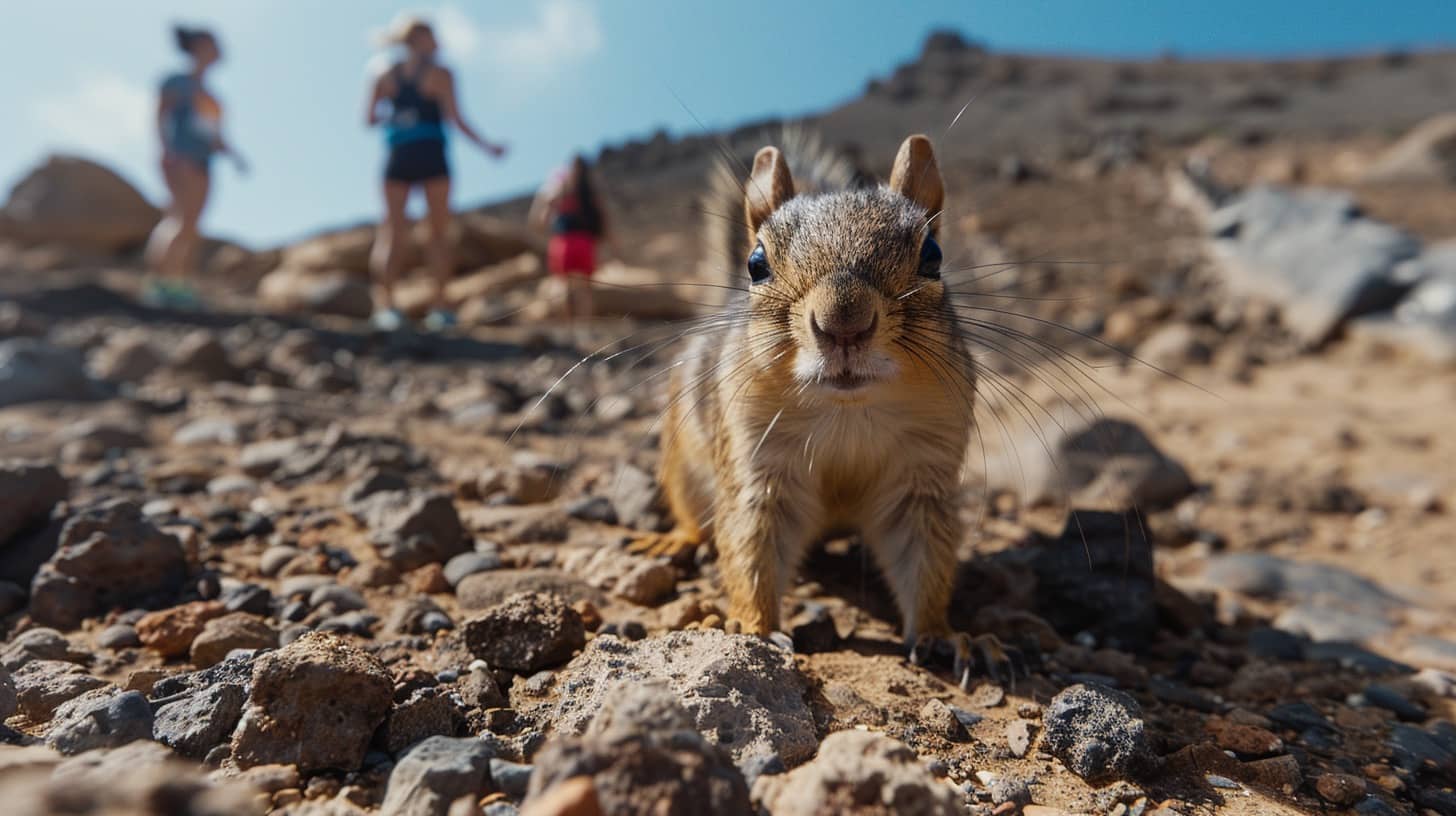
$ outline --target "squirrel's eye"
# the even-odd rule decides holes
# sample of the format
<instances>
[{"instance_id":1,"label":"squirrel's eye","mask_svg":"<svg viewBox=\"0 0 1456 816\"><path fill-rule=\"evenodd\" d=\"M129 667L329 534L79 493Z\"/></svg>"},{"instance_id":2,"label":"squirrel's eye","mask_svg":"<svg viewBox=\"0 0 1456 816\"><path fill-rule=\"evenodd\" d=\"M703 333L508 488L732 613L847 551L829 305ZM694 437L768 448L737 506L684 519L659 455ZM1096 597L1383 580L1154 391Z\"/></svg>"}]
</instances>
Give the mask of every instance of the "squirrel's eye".
<instances>
[{"instance_id":1,"label":"squirrel's eye","mask_svg":"<svg viewBox=\"0 0 1456 816\"><path fill-rule=\"evenodd\" d=\"M760 241L747 258L747 268L753 284L763 283L771 277L772 273L767 260L764 248Z\"/></svg>"},{"instance_id":2,"label":"squirrel's eye","mask_svg":"<svg viewBox=\"0 0 1456 816\"><path fill-rule=\"evenodd\" d=\"M941 264L943 255L938 243L932 238L927 237L922 246L918 275L937 281L940 277Z\"/></svg>"}]
</instances>

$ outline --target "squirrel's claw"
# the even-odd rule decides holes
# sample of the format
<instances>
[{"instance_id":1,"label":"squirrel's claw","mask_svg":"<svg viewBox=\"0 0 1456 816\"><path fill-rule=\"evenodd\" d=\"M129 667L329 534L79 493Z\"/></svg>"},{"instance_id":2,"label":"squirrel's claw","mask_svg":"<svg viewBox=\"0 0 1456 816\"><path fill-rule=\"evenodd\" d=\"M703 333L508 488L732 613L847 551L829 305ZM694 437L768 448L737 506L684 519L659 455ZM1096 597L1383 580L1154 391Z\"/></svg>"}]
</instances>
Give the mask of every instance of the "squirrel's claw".
<instances>
[{"instance_id":1,"label":"squirrel's claw","mask_svg":"<svg viewBox=\"0 0 1456 816\"><path fill-rule=\"evenodd\" d=\"M696 550L702 541L699 537L676 528L666 533L645 533L627 544L627 552L650 557L665 557L675 561L690 557Z\"/></svg>"},{"instance_id":2,"label":"squirrel's claw","mask_svg":"<svg viewBox=\"0 0 1456 816\"><path fill-rule=\"evenodd\" d=\"M917 638L910 651L909 660L916 665L925 665L933 654L949 652L953 657L953 676L962 689L969 690L973 676L983 674L999 684L1014 688L1017 676L1028 676L1027 662L1019 649L1003 645L995 635L987 634L974 637L961 631L943 636L923 635Z\"/></svg>"}]
</instances>

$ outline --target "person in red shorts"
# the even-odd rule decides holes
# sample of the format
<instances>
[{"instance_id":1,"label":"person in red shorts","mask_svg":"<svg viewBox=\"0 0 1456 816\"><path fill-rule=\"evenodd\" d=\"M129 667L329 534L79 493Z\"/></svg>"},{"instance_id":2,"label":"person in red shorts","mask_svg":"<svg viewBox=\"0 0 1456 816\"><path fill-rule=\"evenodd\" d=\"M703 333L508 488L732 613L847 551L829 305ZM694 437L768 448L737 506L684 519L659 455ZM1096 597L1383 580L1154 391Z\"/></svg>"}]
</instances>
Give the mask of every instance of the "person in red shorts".
<instances>
[{"instance_id":1,"label":"person in red shorts","mask_svg":"<svg viewBox=\"0 0 1456 816\"><path fill-rule=\"evenodd\" d=\"M590 168L584 157L577 154L566 167L553 174L538 194L533 204L530 219L535 226L550 229L547 258L549 272L565 279L564 317L571 322L592 317L593 310L591 278L595 271L597 244L607 236L605 215L593 181Z\"/></svg>"}]
</instances>

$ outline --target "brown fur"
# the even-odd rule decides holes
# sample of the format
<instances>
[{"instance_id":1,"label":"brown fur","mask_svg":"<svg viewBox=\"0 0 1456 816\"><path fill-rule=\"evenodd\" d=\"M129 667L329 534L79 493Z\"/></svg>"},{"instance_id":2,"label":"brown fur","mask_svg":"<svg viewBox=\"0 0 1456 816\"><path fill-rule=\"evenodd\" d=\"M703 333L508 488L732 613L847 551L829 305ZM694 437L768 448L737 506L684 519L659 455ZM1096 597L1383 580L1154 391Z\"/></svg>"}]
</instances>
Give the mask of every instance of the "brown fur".
<instances>
[{"instance_id":1,"label":"brown fur","mask_svg":"<svg viewBox=\"0 0 1456 816\"><path fill-rule=\"evenodd\" d=\"M889 187L797 196L787 161L774 147L760 150L744 189L744 212L751 232L749 250L761 243L773 277L754 286L741 266L733 280L750 291L723 333L695 340L674 369L659 475L678 528L657 542L666 551L694 545L710 534L715 541L732 614L748 632L766 634L779 628L779 601L808 547L830 530L857 529L874 554L902 613L907 638L948 635L947 614L963 527L959 512L959 474L971 431L975 371L958 331L942 283L921 274L921 250L943 203L943 187L929 140L914 135L901 147Z\"/></svg>"}]
</instances>

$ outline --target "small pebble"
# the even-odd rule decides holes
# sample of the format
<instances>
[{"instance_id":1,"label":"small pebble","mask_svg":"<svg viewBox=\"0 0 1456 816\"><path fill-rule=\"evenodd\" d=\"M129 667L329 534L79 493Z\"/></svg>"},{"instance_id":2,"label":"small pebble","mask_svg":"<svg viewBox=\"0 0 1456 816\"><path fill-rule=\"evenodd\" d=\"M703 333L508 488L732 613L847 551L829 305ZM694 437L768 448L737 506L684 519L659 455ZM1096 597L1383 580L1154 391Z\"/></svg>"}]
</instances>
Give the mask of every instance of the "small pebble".
<instances>
[{"instance_id":1,"label":"small pebble","mask_svg":"<svg viewBox=\"0 0 1456 816\"><path fill-rule=\"evenodd\" d=\"M1024 757L1028 751L1033 734L1034 725L1027 720L1019 719L1009 723L1006 727L1006 735L1008 746L1012 754L1017 758Z\"/></svg>"},{"instance_id":2,"label":"small pebble","mask_svg":"<svg viewBox=\"0 0 1456 816\"><path fill-rule=\"evenodd\" d=\"M1315 787L1320 796L1327 801L1338 806L1348 806L1353 804L1365 794L1365 783L1363 779L1349 774L1335 773L1327 773L1322 775L1316 780Z\"/></svg>"}]
</instances>

